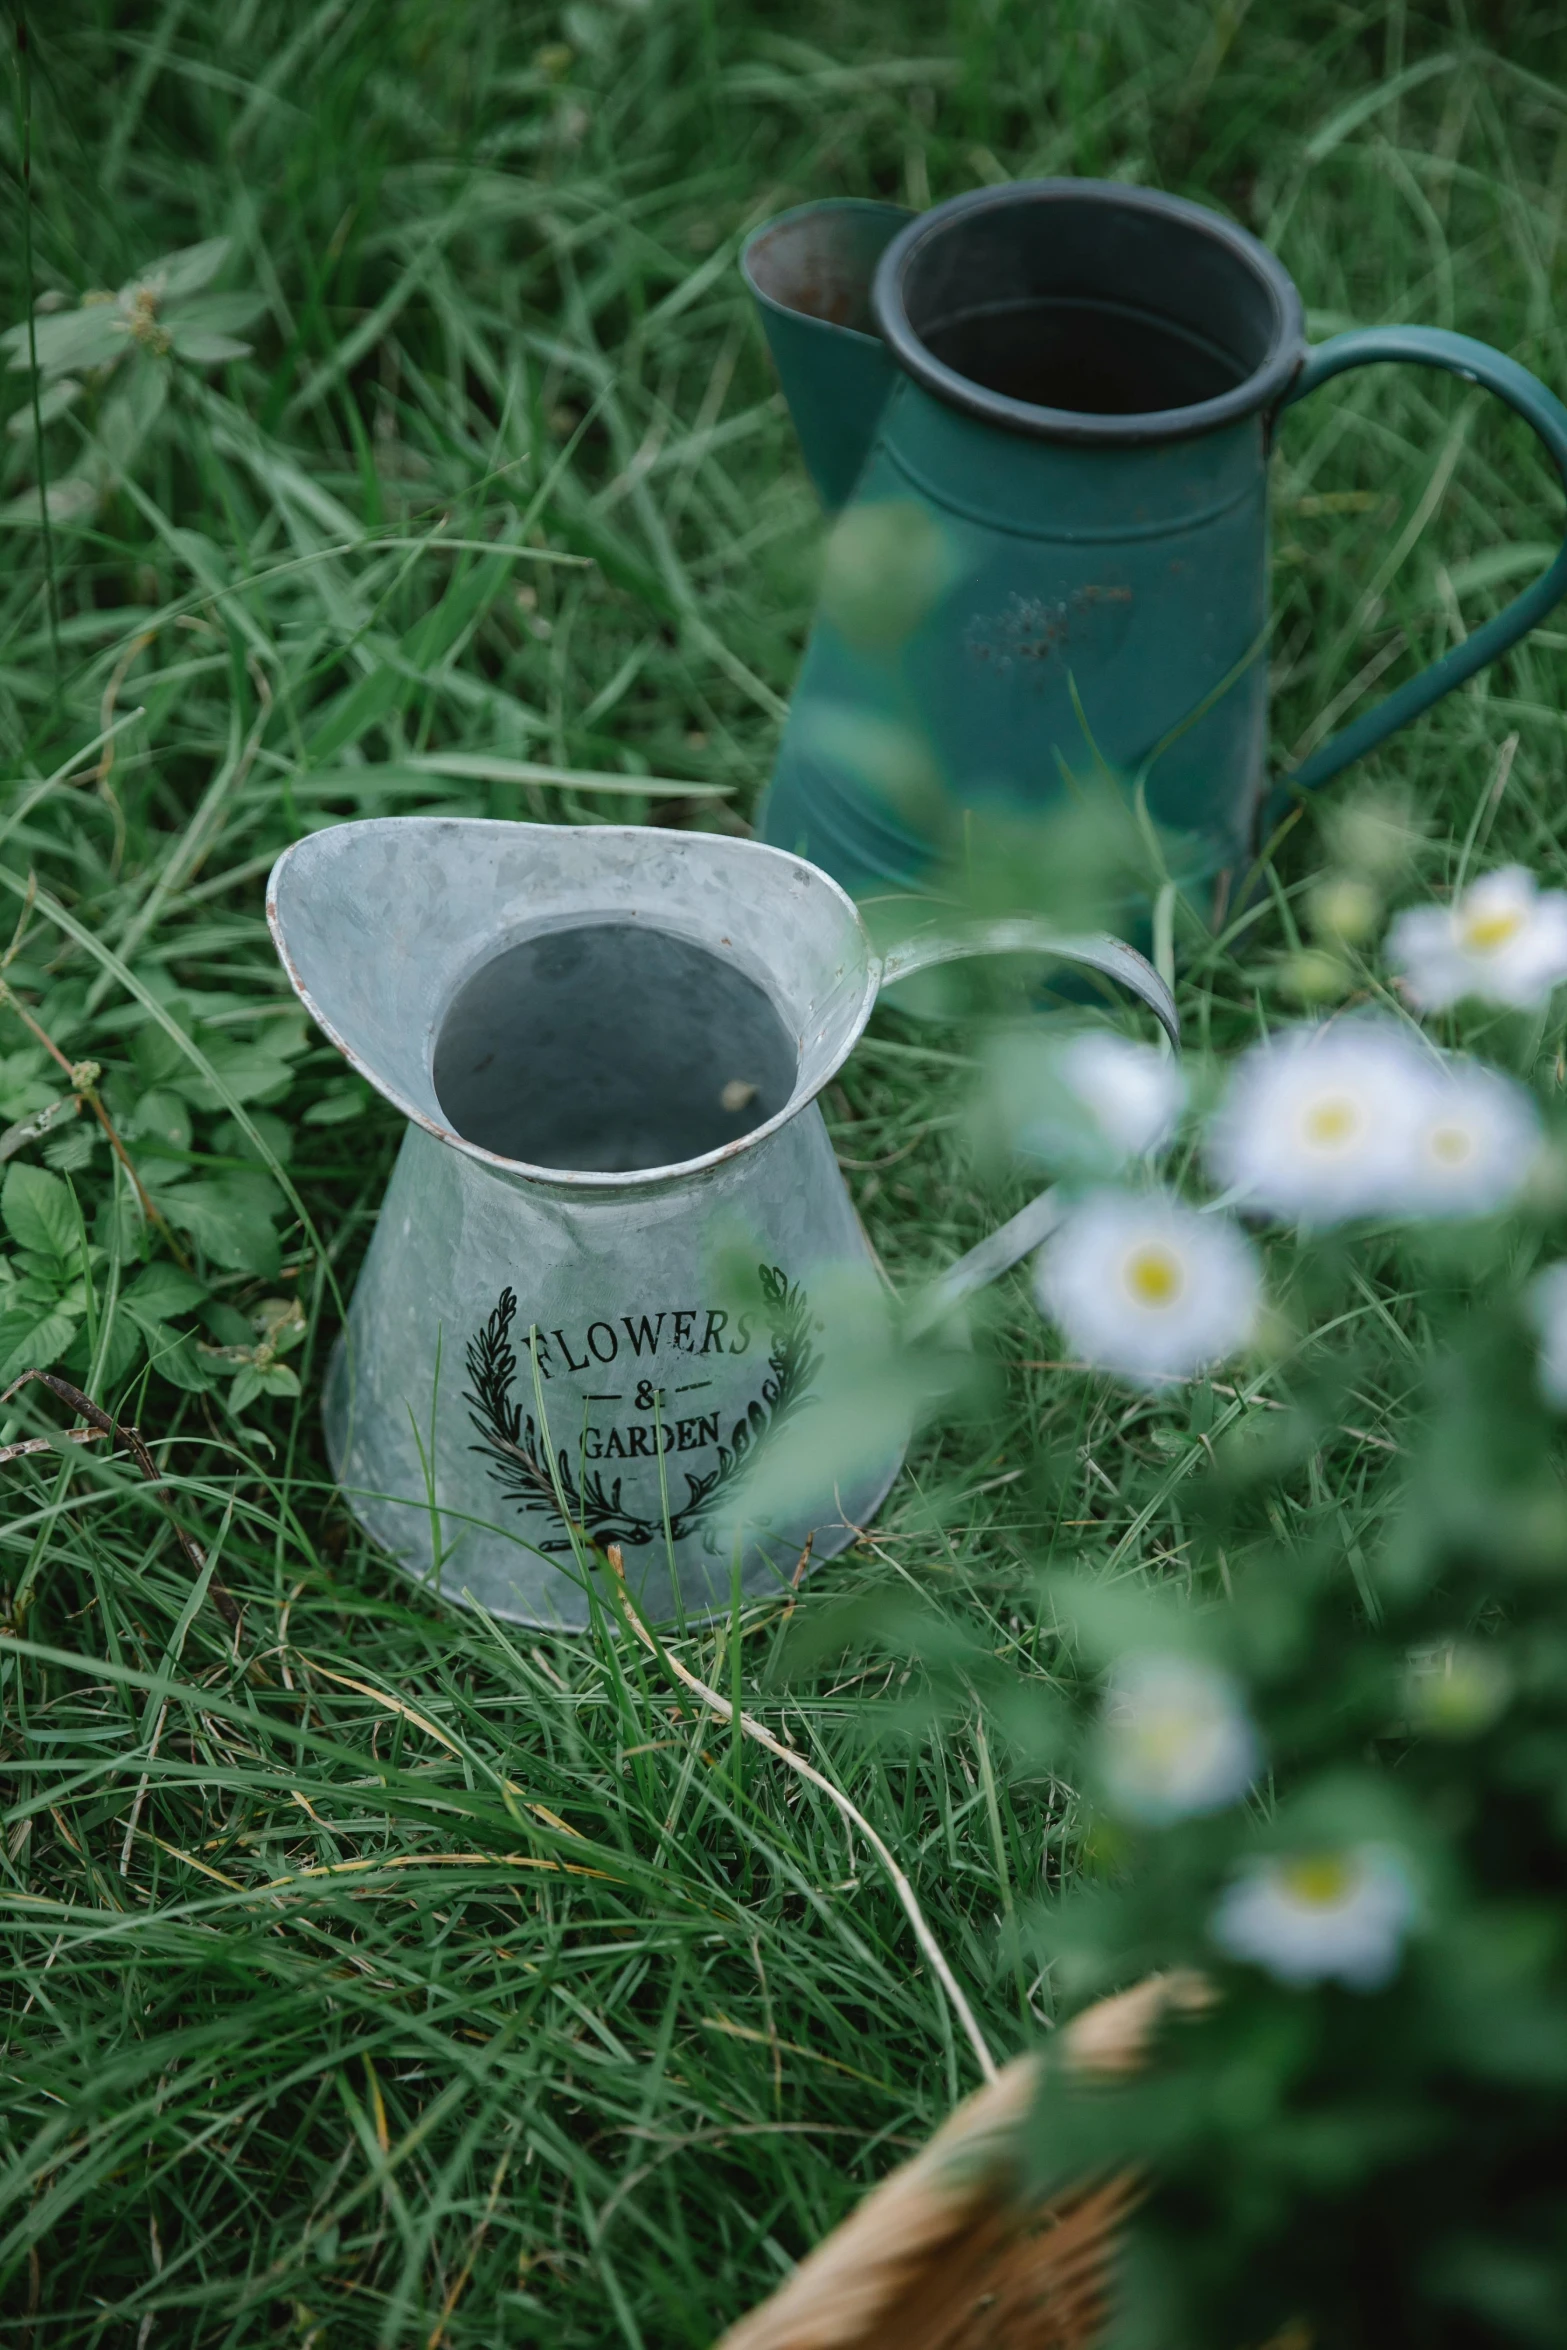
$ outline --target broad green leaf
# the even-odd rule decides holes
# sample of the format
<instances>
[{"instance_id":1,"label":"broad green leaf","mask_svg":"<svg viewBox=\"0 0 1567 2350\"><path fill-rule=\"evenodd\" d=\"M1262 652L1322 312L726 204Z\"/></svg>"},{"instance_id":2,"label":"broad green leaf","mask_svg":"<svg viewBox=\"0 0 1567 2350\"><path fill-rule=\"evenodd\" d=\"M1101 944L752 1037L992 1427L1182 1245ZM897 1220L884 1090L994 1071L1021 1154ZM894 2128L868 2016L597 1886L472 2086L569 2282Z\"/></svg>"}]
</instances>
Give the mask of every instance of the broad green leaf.
<instances>
[{"instance_id":1,"label":"broad green leaf","mask_svg":"<svg viewBox=\"0 0 1567 2350\"><path fill-rule=\"evenodd\" d=\"M215 364L248 356L254 347L250 344L218 333L185 327L175 322L170 328L171 346L176 354L191 364L204 365Z\"/></svg>"},{"instance_id":2,"label":"broad green leaf","mask_svg":"<svg viewBox=\"0 0 1567 2350\"><path fill-rule=\"evenodd\" d=\"M190 1065L179 1045L162 1027L150 1022L136 1030L131 1040L131 1057L138 1075L148 1090L161 1090ZM189 1008L177 998L167 1005L172 1017L182 1026L189 1027Z\"/></svg>"},{"instance_id":3,"label":"broad green leaf","mask_svg":"<svg viewBox=\"0 0 1567 2350\"><path fill-rule=\"evenodd\" d=\"M184 336L197 334L226 337L245 331L265 312L265 298L253 292L235 291L204 296L200 299L179 303L177 315L171 315L166 322L178 346Z\"/></svg>"},{"instance_id":4,"label":"broad green leaf","mask_svg":"<svg viewBox=\"0 0 1567 2350\"><path fill-rule=\"evenodd\" d=\"M68 1184L45 1170L24 1162L11 1166L0 1192L0 1216L16 1245L34 1254L63 1263L75 1262L82 1223Z\"/></svg>"},{"instance_id":5,"label":"broad green leaf","mask_svg":"<svg viewBox=\"0 0 1567 2350\"><path fill-rule=\"evenodd\" d=\"M166 1261L160 1261L143 1270L122 1293L121 1304L143 1322L162 1322L172 1315L189 1311L209 1295L207 1286L193 1275Z\"/></svg>"},{"instance_id":6,"label":"broad green leaf","mask_svg":"<svg viewBox=\"0 0 1567 2350\"><path fill-rule=\"evenodd\" d=\"M344 1090L327 1094L303 1112L301 1122L309 1126L328 1127L339 1125L363 1115L369 1104L370 1094L368 1087L357 1085Z\"/></svg>"},{"instance_id":7,"label":"broad green leaf","mask_svg":"<svg viewBox=\"0 0 1567 2350\"><path fill-rule=\"evenodd\" d=\"M79 1317L57 1306L43 1312L37 1306L14 1308L0 1314L0 1391L27 1368L47 1369L60 1359L74 1337Z\"/></svg>"},{"instance_id":8,"label":"broad green leaf","mask_svg":"<svg viewBox=\"0 0 1567 2350\"><path fill-rule=\"evenodd\" d=\"M267 1164L266 1152L280 1165L286 1165L292 1154L294 1138L290 1125L274 1112L253 1107L249 1113L249 1123L263 1148L232 1117L221 1121L214 1132L213 1145L218 1155L243 1159L258 1167Z\"/></svg>"},{"instance_id":9,"label":"broad green leaf","mask_svg":"<svg viewBox=\"0 0 1567 2350\"><path fill-rule=\"evenodd\" d=\"M73 378L64 377L51 384L38 400L39 420L46 426L68 410L82 394L83 386ZM29 402L8 419L6 428L9 435L18 440L32 439L34 432L33 404Z\"/></svg>"},{"instance_id":10,"label":"broad green leaf","mask_svg":"<svg viewBox=\"0 0 1567 2350\"><path fill-rule=\"evenodd\" d=\"M177 1333L167 1329L150 1328L145 1335L150 1363L158 1375L183 1391L198 1393L211 1389L216 1383L215 1371L201 1360L194 1340L189 1333Z\"/></svg>"},{"instance_id":11,"label":"broad green leaf","mask_svg":"<svg viewBox=\"0 0 1567 2350\"><path fill-rule=\"evenodd\" d=\"M289 1018L269 1021L261 1038L250 1042L227 1031L199 1027L197 1040L219 1079L235 1099L243 1102L272 1098L286 1090L292 1081L292 1058L307 1045L306 1022ZM187 1064L165 1081L186 1099L203 1108L219 1108L224 1098L215 1085L193 1072Z\"/></svg>"},{"instance_id":12,"label":"broad green leaf","mask_svg":"<svg viewBox=\"0 0 1567 2350\"><path fill-rule=\"evenodd\" d=\"M51 1124L70 1125L70 1131L55 1134L45 1145L42 1155L46 1166L63 1175L75 1174L91 1165L102 1137L95 1121L88 1120L72 1125L68 1117L63 1116ZM73 1096L61 1108L67 1110L75 1107ZM0 1156L5 1155L0 1144Z\"/></svg>"},{"instance_id":13,"label":"broad green leaf","mask_svg":"<svg viewBox=\"0 0 1567 2350\"><path fill-rule=\"evenodd\" d=\"M267 1212L241 1176L179 1184L161 1192L158 1203L171 1225L190 1236L213 1262L228 1269L275 1277L280 1265L279 1239Z\"/></svg>"},{"instance_id":14,"label":"broad green leaf","mask_svg":"<svg viewBox=\"0 0 1567 2350\"><path fill-rule=\"evenodd\" d=\"M257 1374L264 1392L297 1397L301 1392L299 1378L290 1366L279 1363L275 1363L258 1370Z\"/></svg>"},{"instance_id":15,"label":"broad green leaf","mask_svg":"<svg viewBox=\"0 0 1567 2350\"><path fill-rule=\"evenodd\" d=\"M173 251L150 262L137 274L137 283L160 281L160 300L170 302L198 292L218 274L231 248L232 238L221 236Z\"/></svg>"},{"instance_id":16,"label":"broad green leaf","mask_svg":"<svg viewBox=\"0 0 1567 2350\"><path fill-rule=\"evenodd\" d=\"M144 1344L143 1335L136 1323L127 1317L115 1315L98 1369L99 1386L97 1392L104 1396L124 1379L141 1356ZM66 1359L72 1374L85 1382L94 1369L92 1339L85 1325L79 1325L76 1339Z\"/></svg>"},{"instance_id":17,"label":"broad green leaf","mask_svg":"<svg viewBox=\"0 0 1567 2350\"><path fill-rule=\"evenodd\" d=\"M167 1087L154 1087L142 1095L125 1127L127 1139L142 1137L159 1141L180 1152L189 1151L192 1139L192 1126L188 1109L179 1096Z\"/></svg>"},{"instance_id":18,"label":"broad green leaf","mask_svg":"<svg viewBox=\"0 0 1567 2350\"><path fill-rule=\"evenodd\" d=\"M40 375L47 378L83 369L109 365L131 347L125 318L113 301L104 301L35 318L32 339L26 322L9 330L0 340L11 351L10 368L24 370L31 366L31 348L35 342Z\"/></svg>"},{"instance_id":19,"label":"broad green leaf","mask_svg":"<svg viewBox=\"0 0 1567 2350\"><path fill-rule=\"evenodd\" d=\"M229 1390L228 1403L230 1410L237 1414L264 1391L261 1376L254 1367L246 1365L236 1375Z\"/></svg>"},{"instance_id":20,"label":"broad green leaf","mask_svg":"<svg viewBox=\"0 0 1567 2350\"><path fill-rule=\"evenodd\" d=\"M202 1043L231 1098L242 1103L273 1098L287 1091L292 1081L291 1064L265 1045L243 1045L218 1053L204 1037ZM223 1105L223 1098L211 1082L190 1069L174 1075L169 1081L182 1097L199 1108L215 1109Z\"/></svg>"},{"instance_id":21,"label":"broad green leaf","mask_svg":"<svg viewBox=\"0 0 1567 2350\"><path fill-rule=\"evenodd\" d=\"M0 1131L0 1163L8 1160L27 1147L79 1116L81 1107L77 1096L67 1095L58 1098Z\"/></svg>"},{"instance_id":22,"label":"broad green leaf","mask_svg":"<svg viewBox=\"0 0 1567 2350\"><path fill-rule=\"evenodd\" d=\"M17 1300L36 1304L41 1311L63 1301L62 1284L69 1286L70 1267L54 1257L19 1250L12 1260L12 1268L18 1277L14 1284Z\"/></svg>"},{"instance_id":23,"label":"broad green leaf","mask_svg":"<svg viewBox=\"0 0 1567 2350\"><path fill-rule=\"evenodd\" d=\"M225 1301L216 1299L208 1302L203 1311L202 1319L217 1345L238 1348L250 1348L255 1334L245 1316Z\"/></svg>"},{"instance_id":24,"label":"broad green leaf","mask_svg":"<svg viewBox=\"0 0 1567 2350\"><path fill-rule=\"evenodd\" d=\"M156 423L167 401L167 370L141 364L120 377L117 388L103 401L97 422L96 442L113 478L126 474L147 436Z\"/></svg>"},{"instance_id":25,"label":"broad green leaf","mask_svg":"<svg viewBox=\"0 0 1567 2350\"><path fill-rule=\"evenodd\" d=\"M42 1048L28 1047L0 1058L0 1119L18 1119L46 1105L58 1088L46 1074L48 1063Z\"/></svg>"},{"instance_id":26,"label":"broad green leaf","mask_svg":"<svg viewBox=\"0 0 1567 2350\"><path fill-rule=\"evenodd\" d=\"M92 1231L95 1244L107 1255L118 1253L124 1265L131 1266L147 1253L149 1228L134 1190L127 1183L118 1185L101 1199L93 1219Z\"/></svg>"}]
</instances>

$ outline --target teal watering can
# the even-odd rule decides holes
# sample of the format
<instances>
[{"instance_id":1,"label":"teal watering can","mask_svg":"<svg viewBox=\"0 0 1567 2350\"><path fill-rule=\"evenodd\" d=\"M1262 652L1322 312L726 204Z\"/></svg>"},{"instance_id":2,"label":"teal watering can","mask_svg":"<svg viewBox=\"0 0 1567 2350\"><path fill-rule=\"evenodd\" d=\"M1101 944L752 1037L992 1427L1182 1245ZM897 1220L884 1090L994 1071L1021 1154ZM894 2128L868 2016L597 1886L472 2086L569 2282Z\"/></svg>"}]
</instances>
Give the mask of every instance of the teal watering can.
<instances>
[{"instance_id":1,"label":"teal watering can","mask_svg":"<svg viewBox=\"0 0 1567 2350\"><path fill-rule=\"evenodd\" d=\"M1417 327L1360 329L1308 348L1300 294L1273 252L1206 207L1138 187L1070 178L983 189L916 216L889 204L831 201L788 213L752 235L742 260L814 482L836 523L823 595L760 822L765 840L808 857L857 894L920 887L942 847L993 810L1012 819L1047 809L1092 746L1120 775L1144 781L1153 816L1191 842L1195 869L1217 879L1253 854L1266 795L1268 454L1279 413L1344 369L1395 359L1441 368L1497 394L1532 425L1567 483L1567 408L1517 362L1464 335ZM1500 614L1314 751L1287 779L1298 790L1328 779L1512 645L1567 593L1567 549Z\"/></svg>"}]
</instances>

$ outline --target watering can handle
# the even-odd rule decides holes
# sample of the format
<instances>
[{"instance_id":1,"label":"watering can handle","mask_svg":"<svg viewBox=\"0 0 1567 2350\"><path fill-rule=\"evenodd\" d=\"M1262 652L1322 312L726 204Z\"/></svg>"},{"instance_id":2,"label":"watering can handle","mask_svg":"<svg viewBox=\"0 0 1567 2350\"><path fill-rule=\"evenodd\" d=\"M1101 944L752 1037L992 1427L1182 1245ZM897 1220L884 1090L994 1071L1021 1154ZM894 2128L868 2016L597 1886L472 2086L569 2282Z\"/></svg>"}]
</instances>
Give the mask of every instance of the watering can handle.
<instances>
[{"instance_id":1,"label":"watering can handle","mask_svg":"<svg viewBox=\"0 0 1567 2350\"><path fill-rule=\"evenodd\" d=\"M952 931L921 933L891 949L881 960L879 984L884 987L921 969L982 954L1036 952L1092 969L1121 983L1153 1011L1170 1049L1180 1046L1179 1018L1170 988L1152 965L1130 945L1107 934L1064 936L1027 917L979 923ZM936 1326L962 1299L1000 1276L1045 1241L1063 1213L1058 1193L1053 1189L1043 1192L954 1263L932 1285L910 1319L906 1335L916 1338Z\"/></svg>"},{"instance_id":2,"label":"watering can handle","mask_svg":"<svg viewBox=\"0 0 1567 2350\"><path fill-rule=\"evenodd\" d=\"M1545 385L1514 360L1473 338L1439 329L1390 327L1351 331L1331 339L1310 352L1284 403L1290 406L1330 378L1350 368L1385 361L1405 361L1446 370L1497 395L1531 425L1548 450L1567 489L1567 409ZM1567 549L1565 545L1542 575L1476 631L1314 751L1287 779L1292 789L1308 789L1326 781L1486 665L1538 624L1567 593Z\"/></svg>"},{"instance_id":3,"label":"watering can handle","mask_svg":"<svg viewBox=\"0 0 1567 2350\"><path fill-rule=\"evenodd\" d=\"M988 954L1039 953L1094 970L1119 982L1152 1010L1172 1048L1180 1046L1179 1018L1170 988L1146 958L1126 943L1107 934L1064 936L1030 917L1018 917L973 924L952 930L920 932L889 950L881 959L878 985L883 988L918 971L941 964Z\"/></svg>"}]
</instances>

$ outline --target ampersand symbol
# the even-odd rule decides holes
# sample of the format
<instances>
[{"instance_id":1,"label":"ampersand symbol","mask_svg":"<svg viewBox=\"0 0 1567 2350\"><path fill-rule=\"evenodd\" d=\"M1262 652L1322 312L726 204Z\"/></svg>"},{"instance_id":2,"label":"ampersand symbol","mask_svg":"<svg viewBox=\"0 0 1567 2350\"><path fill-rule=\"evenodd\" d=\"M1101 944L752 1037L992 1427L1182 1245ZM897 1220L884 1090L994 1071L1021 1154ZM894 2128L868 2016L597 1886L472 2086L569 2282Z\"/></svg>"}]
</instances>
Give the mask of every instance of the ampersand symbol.
<instances>
[{"instance_id":1,"label":"ampersand symbol","mask_svg":"<svg viewBox=\"0 0 1567 2350\"><path fill-rule=\"evenodd\" d=\"M638 1383L635 1399L635 1408L645 1411L652 1411L659 1399L651 1379L642 1379Z\"/></svg>"}]
</instances>

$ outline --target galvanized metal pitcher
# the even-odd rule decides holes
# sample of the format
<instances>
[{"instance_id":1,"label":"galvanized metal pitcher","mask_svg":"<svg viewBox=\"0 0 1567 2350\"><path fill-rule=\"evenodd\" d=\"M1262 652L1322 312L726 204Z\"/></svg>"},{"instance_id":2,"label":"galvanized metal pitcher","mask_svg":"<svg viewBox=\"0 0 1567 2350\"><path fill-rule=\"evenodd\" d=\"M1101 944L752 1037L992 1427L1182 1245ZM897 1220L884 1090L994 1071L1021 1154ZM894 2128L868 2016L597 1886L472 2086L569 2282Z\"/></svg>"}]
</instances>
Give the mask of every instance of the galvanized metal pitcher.
<instances>
[{"instance_id":1,"label":"galvanized metal pitcher","mask_svg":"<svg viewBox=\"0 0 1567 2350\"><path fill-rule=\"evenodd\" d=\"M505 1617L575 1628L589 1621L593 1564L615 1543L644 1608L659 1619L728 1605L735 1570L748 1594L788 1579L808 1541L830 1557L874 1511L901 1463L902 1439L890 1440L837 1491L802 1491L769 1518L748 1518L744 1478L778 1432L801 1421L824 1385L834 1284L872 1262L815 1101L860 1037L882 983L960 954L1040 949L1119 979L1153 1008L1173 1041L1175 1009L1157 973L1118 940L1054 940L1026 921L921 937L879 959L848 896L810 863L753 842L659 830L409 818L355 822L316 833L284 852L268 884L268 922L291 980L319 1027L410 1122L327 1384L326 1426L333 1465L361 1522L411 1572ZM1051 1211L1036 1203L951 1269L948 1298L1000 1273L1044 1237ZM717 1285L722 1250L744 1252L748 1298Z\"/></svg>"},{"instance_id":2,"label":"galvanized metal pitcher","mask_svg":"<svg viewBox=\"0 0 1567 2350\"><path fill-rule=\"evenodd\" d=\"M915 888L960 812L1042 810L1061 789L1060 765L1086 765L1085 733L1123 775L1145 777L1154 814L1194 838L1193 866L1217 873L1250 853L1264 791L1267 675L1267 459L1279 412L1342 370L1391 359L1442 368L1494 392L1531 423L1567 480L1567 409L1519 364L1469 337L1420 327L1355 330L1308 350L1298 290L1267 247L1205 207L1141 188L1083 180L1048 180L973 192L916 217L888 204L824 203L787 214L754 234L742 258L813 477L829 510L847 506L762 820L765 838L810 857L852 889ZM1514 643L1567 592L1567 552L1498 616L1312 753L1289 780L1308 787L1334 774Z\"/></svg>"}]
</instances>

